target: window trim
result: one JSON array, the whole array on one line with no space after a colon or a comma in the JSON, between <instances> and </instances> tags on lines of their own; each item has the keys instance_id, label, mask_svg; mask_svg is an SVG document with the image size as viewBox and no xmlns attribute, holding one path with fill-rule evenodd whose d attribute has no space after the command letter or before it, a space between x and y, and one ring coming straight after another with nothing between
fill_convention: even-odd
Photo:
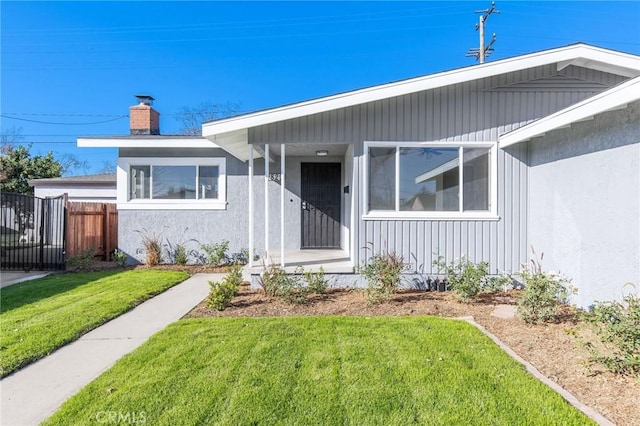
<instances>
[{"instance_id":1,"label":"window trim","mask_svg":"<svg viewBox=\"0 0 640 426\"><path fill-rule=\"evenodd\" d=\"M396 141L364 141L363 194L363 220L481 220L494 221L500 219L497 213L497 193L498 189L497 178L497 157L498 153L496 141L481 142L441 141L408 142ZM464 185L463 167L460 167L459 177L460 181L459 190L459 211L442 211L422 212L400 211L399 206L399 190L400 156L398 155L399 149L404 147L413 148L458 148L460 161L462 164L462 148L489 148L489 175L490 180L489 193L490 210L484 211L464 211L463 189ZM369 211L369 169L370 165L369 148L384 147L396 149L396 163L395 178L396 194L394 211Z\"/></svg>"},{"instance_id":2,"label":"window trim","mask_svg":"<svg viewBox=\"0 0 640 426\"><path fill-rule=\"evenodd\" d=\"M227 209L226 194L226 158L222 157L209 158L201 157L178 157L174 158L160 157L119 157L117 172L117 201L118 209L128 210L223 210ZM196 181L198 177L198 166L218 166L218 199L134 199L129 201L130 171L132 166L196 166ZM153 184L151 175L151 191Z\"/></svg>"}]
</instances>

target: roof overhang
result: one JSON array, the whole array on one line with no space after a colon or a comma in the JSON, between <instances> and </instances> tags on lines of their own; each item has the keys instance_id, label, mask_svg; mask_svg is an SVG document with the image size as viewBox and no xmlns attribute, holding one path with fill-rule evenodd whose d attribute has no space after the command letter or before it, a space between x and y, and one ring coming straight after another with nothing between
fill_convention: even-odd
<instances>
[{"instance_id":1,"label":"roof overhang","mask_svg":"<svg viewBox=\"0 0 640 426\"><path fill-rule=\"evenodd\" d=\"M640 57L580 43L564 47L515 57L410 79L353 91L244 115L204 123L202 135L220 144L223 149L227 150L225 135L262 125L343 108L365 103L479 79L549 64L557 63L559 69L575 64L631 77L640 76ZM224 136L218 140L214 136Z\"/></svg>"},{"instance_id":2,"label":"roof overhang","mask_svg":"<svg viewBox=\"0 0 640 426\"><path fill-rule=\"evenodd\" d=\"M128 148L220 148L209 139L201 137L184 137L176 136L174 137L143 137L139 138L133 137L115 137L93 138L85 138L81 137L77 139L77 147L105 147Z\"/></svg>"},{"instance_id":3,"label":"roof overhang","mask_svg":"<svg viewBox=\"0 0 640 426\"><path fill-rule=\"evenodd\" d=\"M578 103L505 134L498 138L499 145L503 148L518 143L543 135L547 132L569 126L574 123L591 119L596 115L607 111L624 108L627 104L640 100L640 77L636 77Z\"/></svg>"},{"instance_id":4,"label":"roof overhang","mask_svg":"<svg viewBox=\"0 0 640 426\"><path fill-rule=\"evenodd\" d=\"M249 158L249 149L250 145L248 139L248 129L241 129L235 131L218 134L212 134L206 137L212 142L219 146L237 158L243 161L247 161ZM263 157L264 151L262 147L257 146L252 150L254 159Z\"/></svg>"}]
</instances>

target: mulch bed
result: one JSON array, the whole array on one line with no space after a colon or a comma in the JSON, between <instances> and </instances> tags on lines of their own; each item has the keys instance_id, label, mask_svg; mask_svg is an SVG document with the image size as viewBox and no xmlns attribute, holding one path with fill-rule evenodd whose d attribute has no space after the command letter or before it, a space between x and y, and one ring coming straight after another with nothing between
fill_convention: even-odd
<instances>
[{"instance_id":1,"label":"mulch bed","mask_svg":"<svg viewBox=\"0 0 640 426\"><path fill-rule=\"evenodd\" d=\"M527 325L517 317L504 319L490 315L498 304L514 305L518 292L483 294L475 303L465 304L458 302L450 292L421 292L409 291L395 294L390 302L378 305L368 305L364 293L357 290L333 290L321 295L312 296L306 304L291 304L279 299L266 296L263 292L252 290L245 284L229 308L221 312L208 308L203 302L190 312L186 317L255 317L278 316L351 315L365 316L384 315L432 315L444 317L471 316L544 374L576 396L579 400L595 409L618 425L640 425L640 382L639 378L617 376L593 365L588 365L588 353L584 346L585 340L594 338L588 326L580 320L576 312L569 308L565 309L556 323L541 325Z\"/></svg>"}]
</instances>

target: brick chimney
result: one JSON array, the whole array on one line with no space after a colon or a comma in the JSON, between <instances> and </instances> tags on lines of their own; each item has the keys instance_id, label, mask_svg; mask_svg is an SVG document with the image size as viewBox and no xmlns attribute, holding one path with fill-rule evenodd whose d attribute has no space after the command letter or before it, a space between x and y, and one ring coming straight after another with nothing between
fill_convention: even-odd
<instances>
[{"instance_id":1,"label":"brick chimney","mask_svg":"<svg viewBox=\"0 0 640 426\"><path fill-rule=\"evenodd\" d=\"M159 124L159 114L152 106L154 98L148 95L135 95L140 104L130 107L130 135L160 135Z\"/></svg>"}]
</instances>

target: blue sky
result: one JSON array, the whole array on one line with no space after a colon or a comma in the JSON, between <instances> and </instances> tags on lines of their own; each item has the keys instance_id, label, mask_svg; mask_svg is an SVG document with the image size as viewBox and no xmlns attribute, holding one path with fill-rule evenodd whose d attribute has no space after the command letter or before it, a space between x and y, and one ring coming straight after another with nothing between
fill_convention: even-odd
<instances>
[{"instance_id":1,"label":"blue sky","mask_svg":"<svg viewBox=\"0 0 640 426\"><path fill-rule=\"evenodd\" d=\"M98 172L106 163L115 164L116 149L76 148L76 137L86 135L117 135L128 134L128 107L136 103L133 94L148 93L155 97L155 107L161 114L161 133L176 133L180 126L173 116L185 106L195 106L203 102L236 103L245 112L474 64L475 60L464 56L467 50L478 45L476 10L489 8L490 0L461 2L78 2L0 2L1 128L21 130L24 143L33 143L32 153L74 154L88 163L89 169L71 171L75 174ZM501 13L490 17L487 23L487 40L494 31L498 37L491 60L581 42L640 55L640 2L578 2L498 1L496 7Z\"/></svg>"}]
</instances>

